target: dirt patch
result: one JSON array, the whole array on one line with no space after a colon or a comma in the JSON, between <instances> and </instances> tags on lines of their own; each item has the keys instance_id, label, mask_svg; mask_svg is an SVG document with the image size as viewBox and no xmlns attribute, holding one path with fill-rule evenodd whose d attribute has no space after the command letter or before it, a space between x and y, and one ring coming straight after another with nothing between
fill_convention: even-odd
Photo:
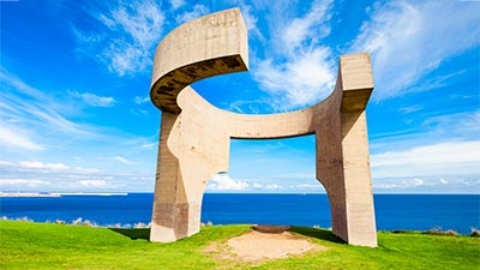
<instances>
[{"instance_id":1,"label":"dirt patch","mask_svg":"<svg viewBox=\"0 0 480 270\"><path fill-rule=\"evenodd\" d=\"M238 237L232 238L224 242L217 242L213 243L206 248L204 252L214 255L215 258L223 260L233 260L247 262L257 262L286 258L292 256L298 256L307 252L313 252L326 250L328 248L313 243L307 239L294 235L287 231L275 234L273 233L264 233L257 231L251 231Z\"/></svg>"},{"instance_id":2,"label":"dirt patch","mask_svg":"<svg viewBox=\"0 0 480 270\"><path fill-rule=\"evenodd\" d=\"M281 226L263 225L255 225L251 227L252 229L261 233L275 233L277 234L282 233L286 231L291 227L289 226Z\"/></svg>"}]
</instances>

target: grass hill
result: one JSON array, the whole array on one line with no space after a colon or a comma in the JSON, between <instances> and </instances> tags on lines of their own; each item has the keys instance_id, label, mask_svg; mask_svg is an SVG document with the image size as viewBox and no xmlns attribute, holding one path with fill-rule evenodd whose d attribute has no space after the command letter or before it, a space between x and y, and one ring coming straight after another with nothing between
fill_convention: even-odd
<instances>
[{"instance_id":1,"label":"grass hill","mask_svg":"<svg viewBox=\"0 0 480 270\"><path fill-rule=\"evenodd\" d=\"M147 242L149 229L115 229L53 224L11 221L0 221L0 269L252 269L406 269L480 269L480 238L465 236L433 235L412 232L397 234L389 232L378 232L379 248L354 247L344 244L328 230L299 227L293 227L290 231L326 248L321 251L307 253L302 256L270 261L247 263L234 260L220 260L204 250L213 242L224 243L228 239L251 230L249 225L209 226L203 227L200 233L188 239L166 244Z\"/></svg>"}]
</instances>

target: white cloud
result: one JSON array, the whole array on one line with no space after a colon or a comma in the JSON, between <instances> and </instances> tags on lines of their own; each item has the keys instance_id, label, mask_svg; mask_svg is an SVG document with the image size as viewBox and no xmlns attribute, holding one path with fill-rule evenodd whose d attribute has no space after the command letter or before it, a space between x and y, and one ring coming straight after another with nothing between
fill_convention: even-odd
<instances>
[{"instance_id":1,"label":"white cloud","mask_svg":"<svg viewBox=\"0 0 480 270\"><path fill-rule=\"evenodd\" d=\"M80 98L81 99L88 105L96 107L109 107L113 106L115 102L114 98L110 97L104 97L98 96L94 94L85 92L86 93L80 93L77 91L68 91L68 93L72 96L76 98Z\"/></svg>"},{"instance_id":2,"label":"white cloud","mask_svg":"<svg viewBox=\"0 0 480 270\"><path fill-rule=\"evenodd\" d=\"M361 51L367 51L372 53L372 64L375 77L377 92L375 96L379 98L385 98L402 94L415 90L422 90L421 88L409 89L413 85L419 82L429 73L437 68L446 60L464 51L474 48L480 44L480 29L478 25L480 18L477 3L462 1L435 0L431 1L387 1L385 5L376 5L371 12L371 21L365 22L350 51L356 52Z\"/></svg>"},{"instance_id":3,"label":"white cloud","mask_svg":"<svg viewBox=\"0 0 480 270\"><path fill-rule=\"evenodd\" d=\"M115 156L113 159L121 163L128 165L135 165L136 163L129 160L121 156Z\"/></svg>"},{"instance_id":4,"label":"white cloud","mask_svg":"<svg viewBox=\"0 0 480 270\"><path fill-rule=\"evenodd\" d=\"M33 187L47 186L51 184L51 182L42 180L34 179L0 179L0 186L5 187L14 186L15 188L24 187L32 188Z\"/></svg>"},{"instance_id":5,"label":"white cloud","mask_svg":"<svg viewBox=\"0 0 480 270\"><path fill-rule=\"evenodd\" d=\"M319 183L315 183L317 184L299 184L292 186L293 191L294 190L305 191L312 191L316 192L321 191L325 191L324 187Z\"/></svg>"},{"instance_id":6,"label":"white cloud","mask_svg":"<svg viewBox=\"0 0 480 270\"><path fill-rule=\"evenodd\" d=\"M403 107L398 110L403 114L409 114L417 112L423 109L423 107L419 105L413 105L411 106Z\"/></svg>"},{"instance_id":7,"label":"white cloud","mask_svg":"<svg viewBox=\"0 0 480 270\"><path fill-rule=\"evenodd\" d=\"M249 184L247 182L239 180L237 181L233 179L227 174L216 174L208 183L207 189L211 190L220 191L238 191L245 190L249 188Z\"/></svg>"},{"instance_id":8,"label":"white cloud","mask_svg":"<svg viewBox=\"0 0 480 270\"><path fill-rule=\"evenodd\" d=\"M15 162L0 160L0 171L7 169L15 171L16 173L21 172L33 172L37 173L48 172L78 173L83 173L87 174L98 173L99 169L78 167L73 167L66 165L62 163L47 163L39 161L23 161Z\"/></svg>"},{"instance_id":9,"label":"white cloud","mask_svg":"<svg viewBox=\"0 0 480 270\"><path fill-rule=\"evenodd\" d=\"M153 149L157 147L158 145L159 144L155 142L153 143L145 143L139 146L140 149Z\"/></svg>"},{"instance_id":10,"label":"white cloud","mask_svg":"<svg viewBox=\"0 0 480 270\"><path fill-rule=\"evenodd\" d=\"M112 8L106 13L97 13L91 10L92 16L105 27L100 31L96 28L88 30L79 30L76 25L71 29L79 44L79 51L83 52L88 56L100 61L104 63L111 72L115 72L118 76L122 76L145 71L151 64L153 56L153 48L160 39L165 19L165 16L159 4L152 0L144 0L146 1L124 2L120 2L120 5ZM93 46L93 51L86 49ZM99 49L103 52L98 54Z\"/></svg>"},{"instance_id":11,"label":"white cloud","mask_svg":"<svg viewBox=\"0 0 480 270\"><path fill-rule=\"evenodd\" d=\"M381 184L375 185L375 188L388 189L395 189L412 188L424 185L424 181L422 179L418 178L413 178L411 179L405 179L402 181L398 183L388 184Z\"/></svg>"},{"instance_id":12,"label":"white cloud","mask_svg":"<svg viewBox=\"0 0 480 270\"><path fill-rule=\"evenodd\" d=\"M81 186L88 187L93 187L97 188L99 187L103 187L107 186L107 182L104 180L83 180L78 182Z\"/></svg>"},{"instance_id":13,"label":"white cloud","mask_svg":"<svg viewBox=\"0 0 480 270\"><path fill-rule=\"evenodd\" d=\"M134 42L137 42L140 48L145 49L152 45L153 42L157 41L160 37L161 28L164 22L164 14L161 10L159 5L153 1L145 0L147 1L136 2L129 5L123 5L113 8L108 15L99 14L97 18L113 31L120 31L124 34L128 35Z\"/></svg>"},{"instance_id":14,"label":"white cloud","mask_svg":"<svg viewBox=\"0 0 480 270\"><path fill-rule=\"evenodd\" d=\"M422 121L421 124L414 127L407 127L403 130L397 130L391 133L387 133L375 134L375 137L371 136L370 148L373 154L389 152L395 152L422 146L437 144L444 142L459 141L477 141L480 130L480 112L465 112L450 114L440 114L444 112L442 110L439 115L438 112Z\"/></svg>"},{"instance_id":15,"label":"white cloud","mask_svg":"<svg viewBox=\"0 0 480 270\"><path fill-rule=\"evenodd\" d=\"M279 110L288 110L312 104L326 97L332 90L335 81L335 77L333 56L330 48L321 45L321 39L330 34L329 13L332 7L332 1L315 1L305 16L291 19L285 18L286 10L291 6L287 5L275 16L278 21L277 26L274 30L272 44L268 45L273 49L271 53L256 62L256 67L252 69L255 80L259 83L263 90L271 94L275 98L274 103Z\"/></svg>"},{"instance_id":16,"label":"white cloud","mask_svg":"<svg viewBox=\"0 0 480 270\"><path fill-rule=\"evenodd\" d=\"M374 192L389 193L453 193L476 194L480 191L480 174L472 174L470 175L449 175L417 176L397 177L379 178L373 180L373 188Z\"/></svg>"},{"instance_id":17,"label":"white cloud","mask_svg":"<svg viewBox=\"0 0 480 270\"><path fill-rule=\"evenodd\" d=\"M0 121L0 144L2 144L11 147L16 147L28 150L36 151L44 149L44 147L37 143L32 140L29 136L26 131L25 131L3 122L4 121Z\"/></svg>"},{"instance_id":18,"label":"white cloud","mask_svg":"<svg viewBox=\"0 0 480 270\"><path fill-rule=\"evenodd\" d=\"M178 24L180 24L189 21L207 14L208 12L209 14L209 9L205 6L201 4L196 4L191 11L185 12L176 16L175 19Z\"/></svg>"},{"instance_id":19,"label":"white cloud","mask_svg":"<svg viewBox=\"0 0 480 270\"><path fill-rule=\"evenodd\" d=\"M241 13L245 21L245 23L249 36L258 38L264 44L266 40L265 38L260 30L257 25L258 24L259 16L255 15L264 12L265 7L259 1L255 1L252 3L247 4L245 0L229 0L228 2L232 5L241 9Z\"/></svg>"},{"instance_id":20,"label":"white cloud","mask_svg":"<svg viewBox=\"0 0 480 270\"><path fill-rule=\"evenodd\" d=\"M63 136L73 137L77 138L87 136L98 136L98 131L87 125L75 123L63 116L68 113L76 113L69 103L55 100L50 96L45 94L46 90L42 91L31 86L15 76L1 69L0 74L1 87L6 91L2 93L0 101L0 128L2 129L0 133L0 143L7 145L21 147L25 149L38 150L45 148L48 143L47 139L55 139L55 145L59 142ZM38 132L46 130L50 133L48 137L44 136L45 134Z\"/></svg>"},{"instance_id":21,"label":"white cloud","mask_svg":"<svg viewBox=\"0 0 480 270\"><path fill-rule=\"evenodd\" d=\"M47 100L48 96L43 92L29 85L22 80L16 77L11 74L6 70L5 69L0 67L0 74L1 82L9 86L11 89L28 97L39 100ZM6 105L1 103L2 107Z\"/></svg>"},{"instance_id":22,"label":"white cloud","mask_svg":"<svg viewBox=\"0 0 480 270\"><path fill-rule=\"evenodd\" d=\"M150 101L150 97L148 96L143 97L137 96L134 98L134 102L137 104L142 104Z\"/></svg>"},{"instance_id":23,"label":"white cloud","mask_svg":"<svg viewBox=\"0 0 480 270\"><path fill-rule=\"evenodd\" d=\"M156 149L158 145L158 133L159 131L157 130L154 135L147 137L139 137L126 141L122 142L123 145L132 146L135 150L133 151L137 151L137 149L145 150L146 149Z\"/></svg>"},{"instance_id":24,"label":"white cloud","mask_svg":"<svg viewBox=\"0 0 480 270\"><path fill-rule=\"evenodd\" d=\"M0 166L14 166L15 164L16 163L8 161L2 160L0 160Z\"/></svg>"},{"instance_id":25,"label":"white cloud","mask_svg":"<svg viewBox=\"0 0 480 270\"><path fill-rule=\"evenodd\" d=\"M331 18L329 11L331 10L333 1L328 0L326 1L314 1L308 13L303 17L295 18L286 25L285 26L280 37L283 45L287 53L293 56L301 50L311 45L316 46L321 38L328 36L330 32L330 27L327 23Z\"/></svg>"},{"instance_id":26,"label":"white cloud","mask_svg":"<svg viewBox=\"0 0 480 270\"><path fill-rule=\"evenodd\" d=\"M269 184L257 183L253 183L252 186L252 188L256 190L267 191L278 191L285 190L285 187L282 185L270 183Z\"/></svg>"},{"instance_id":27,"label":"white cloud","mask_svg":"<svg viewBox=\"0 0 480 270\"><path fill-rule=\"evenodd\" d=\"M315 49L302 51L295 57L282 64L269 59L259 62L257 69L254 76L264 90L272 94L277 98L274 101L278 107L285 109L290 109L312 104L327 96L332 90L335 80L333 69L334 64L331 58L331 51L326 47L320 47Z\"/></svg>"},{"instance_id":28,"label":"white cloud","mask_svg":"<svg viewBox=\"0 0 480 270\"><path fill-rule=\"evenodd\" d=\"M170 4L172 5L173 9L177 9L185 5L185 0L170 0Z\"/></svg>"},{"instance_id":29,"label":"white cloud","mask_svg":"<svg viewBox=\"0 0 480 270\"><path fill-rule=\"evenodd\" d=\"M250 35L253 35L259 38L262 43L266 42L265 38L257 26L258 20L258 16L255 15L255 8L250 5L246 4L245 1L241 0L234 4L239 6L241 10L242 15L245 21L246 27Z\"/></svg>"},{"instance_id":30,"label":"white cloud","mask_svg":"<svg viewBox=\"0 0 480 270\"><path fill-rule=\"evenodd\" d=\"M248 5L244 5L242 8L242 16L244 17L247 30L248 31L250 31L261 36L261 34L256 25L258 20L258 18L254 15L252 11L252 7Z\"/></svg>"},{"instance_id":31,"label":"white cloud","mask_svg":"<svg viewBox=\"0 0 480 270\"><path fill-rule=\"evenodd\" d=\"M446 132L450 133L458 137L463 137L477 139L480 132L480 111L476 111L472 112L441 115L439 115L430 117L421 124L426 127L429 127L431 131Z\"/></svg>"},{"instance_id":32,"label":"white cloud","mask_svg":"<svg viewBox=\"0 0 480 270\"><path fill-rule=\"evenodd\" d=\"M18 163L19 166L25 168L43 169L47 169L56 171L61 170L65 170L70 169L69 167L61 163L45 163L37 161L22 161Z\"/></svg>"},{"instance_id":33,"label":"white cloud","mask_svg":"<svg viewBox=\"0 0 480 270\"><path fill-rule=\"evenodd\" d=\"M133 191L151 192L156 177L152 174L131 173L119 170L115 172L105 172L93 169L88 169L76 167L71 167L63 164L36 162L15 162L0 160L0 186L3 190L14 191L51 192L66 192L91 191L103 191L106 189L127 192L132 191L132 186L137 186Z\"/></svg>"},{"instance_id":34,"label":"white cloud","mask_svg":"<svg viewBox=\"0 0 480 270\"><path fill-rule=\"evenodd\" d=\"M463 174L473 174L480 173L480 141L471 141L457 142L447 142L416 147L406 150L391 152L386 152L372 155L371 160L373 177L409 176L416 175Z\"/></svg>"}]
</instances>

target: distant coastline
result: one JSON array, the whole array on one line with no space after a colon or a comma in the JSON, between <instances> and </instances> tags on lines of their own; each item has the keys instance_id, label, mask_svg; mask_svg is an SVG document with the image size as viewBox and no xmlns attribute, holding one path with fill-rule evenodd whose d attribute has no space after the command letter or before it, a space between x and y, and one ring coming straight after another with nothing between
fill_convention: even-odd
<instances>
[{"instance_id":1,"label":"distant coastline","mask_svg":"<svg viewBox=\"0 0 480 270\"><path fill-rule=\"evenodd\" d=\"M61 195L57 193L38 193L16 192L0 192L0 197L61 197Z\"/></svg>"},{"instance_id":2,"label":"distant coastline","mask_svg":"<svg viewBox=\"0 0 480 270\"><path fill-rule=\"evenodd\" d=\"M0 192L0 198L3 197L35 198L44 197L49 197L47 198L53 197L74 196L126 196L129 194L127 193L93 193L83 192L61 193L57 193L39 192L41 193L33 192Z\"/></svg>"}]
</instances>

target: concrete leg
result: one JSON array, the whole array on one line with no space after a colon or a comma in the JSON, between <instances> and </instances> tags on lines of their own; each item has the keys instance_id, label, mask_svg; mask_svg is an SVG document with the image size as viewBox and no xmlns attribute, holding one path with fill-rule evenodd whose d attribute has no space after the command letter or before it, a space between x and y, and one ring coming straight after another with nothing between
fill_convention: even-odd
<instances>
[{"instance_id":1,"label":"concrete leg","mask_svg":"<svg viewBox=\"0 0 480 270\"><path fill-rule=\"evenodd\" d=\"M360 112L348 113L342 113L342 143L343 159L344 175L346 198L346 212L348 227L348 243L354 245L376 247L377 243L376 227L370 170L369 153L367 136L365 111Z\"/></svg>"},{"instance_id":2,"label":"concrete leg","mask_svg":"<svg viewBox=\"0 0 480 270\"><path fill-rule=\"evenodd\" d=\"M178 115L169 113L163 113L161 123L161 133L159 147L154 200L151 229L150 240L156 242L171 242L184 237L188 237L188 223L190 207L185 198L185 188L178 158L172 152L167 143L171 132L177 119Z\"/></svg>"}]
</instances>

